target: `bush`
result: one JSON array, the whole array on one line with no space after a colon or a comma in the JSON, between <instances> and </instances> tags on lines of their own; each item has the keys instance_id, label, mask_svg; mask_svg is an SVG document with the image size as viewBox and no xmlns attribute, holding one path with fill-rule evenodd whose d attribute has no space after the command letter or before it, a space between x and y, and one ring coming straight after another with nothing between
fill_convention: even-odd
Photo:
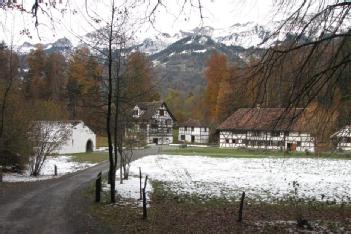
<instances>
[{"instance_id":1,"label":"bush","mask_svg":"<svg viewBox=\"0 0 351 234\"><path fill-rule=\"evenodd\" d=\"M26 162L26 157L22 156L18 153L11 152L7 150L4 150L0 152L0 165L2 165L5 169L5 170L13 172L20 172L25 169Z\"/></svg>"}]
</instances>

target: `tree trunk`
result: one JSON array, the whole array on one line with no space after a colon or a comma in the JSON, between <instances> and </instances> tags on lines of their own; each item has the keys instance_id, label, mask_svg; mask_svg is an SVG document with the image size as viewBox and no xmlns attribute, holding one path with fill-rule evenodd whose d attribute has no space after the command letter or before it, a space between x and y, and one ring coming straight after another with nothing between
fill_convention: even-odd
<instances>
[{"instance_id":1,"label":"tree trunk","mask_svg":"<svg viewBox=\"0 0 351 234\"><path fill-rule=\"evenodd\" d=\"M113 64L112 55L112 35L113 31L114 11L114 6L112 10L111 24L109 33L108 64L108 90L107 109L106 124L106 128L108 140L109 162L109 169L110 191L110 197L111 203L115 203L115 175L114 171L115 165L113 154L112 136L111 131L112 101L112 91L113 93L112 84L112 68Z\"/></svg>"}]
</instances>

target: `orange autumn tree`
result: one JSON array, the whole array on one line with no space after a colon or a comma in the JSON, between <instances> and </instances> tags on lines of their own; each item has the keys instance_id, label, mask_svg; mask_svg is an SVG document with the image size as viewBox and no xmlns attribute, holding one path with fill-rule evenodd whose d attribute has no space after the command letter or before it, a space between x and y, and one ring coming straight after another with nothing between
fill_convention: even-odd
<instances>
[{"instance_id":1,"label":"orange autumn tree","mask_svg":"<svg viewBox=\"0 0 351 234\"><path fill-rule=\"evenodd\" d=\"M239 108L248 106L248 96L245 77L242 73L243 73L242 68L236 65L237 66L231 66L229 70L229 75L223 78L220 84L219 91L217 99L217 104L216 108L217 114L216 118L217 122L222 122L235 111Z\"/></svg>"},{"instance_id":2,"label":"orange autumn tree","mask_svg":"<svg viewBox=\"0 0 351 234\"><path fill-rule=\"evenodd\" d=\"M220 87L222 80L228 80L230 75L228 61L226 56L217 52L213 52L207 64L207 67L205 73L205 78L207 81L207 88L205 98L206 109L208 110L208 121L215 124L218 120L218 114L219 110L217 105L217 101L219 94Z\"/></svg>"}]
</instances>

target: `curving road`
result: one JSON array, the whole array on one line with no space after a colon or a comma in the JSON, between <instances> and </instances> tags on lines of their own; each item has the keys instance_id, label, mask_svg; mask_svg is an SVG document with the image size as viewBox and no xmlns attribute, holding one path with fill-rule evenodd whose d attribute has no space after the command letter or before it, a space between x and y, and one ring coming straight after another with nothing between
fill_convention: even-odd
<instances>
[{"instance_id":1,"label":"curving road","mask_svg":"<svg viewBox=\"0 0 351 234\"><path fill-rule=\"evenodd\" d=\"M97 174L101 171L106 174L109 164L105 162L82 171L63 176L57 179L27 183L4 183L0 184L0 233L110 233L105 228L94 220L87 211L94 198L93 195L90 197L86 197L83 192L93 183ZM147 155L157 154L160 149L153 147L149 149L134 151L133 159L137 159Z\"/></svg>"}]
</instances>

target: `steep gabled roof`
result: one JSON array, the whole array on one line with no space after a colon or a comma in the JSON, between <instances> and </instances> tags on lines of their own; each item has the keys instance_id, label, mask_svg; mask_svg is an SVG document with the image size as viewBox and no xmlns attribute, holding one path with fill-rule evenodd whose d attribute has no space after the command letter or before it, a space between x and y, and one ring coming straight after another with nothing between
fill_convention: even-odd
<instances>
[{"instance_id":1,"label":"steep gabled roof","mask_svg":"<svg viewBox=\"0 0 351 234\"><path fill-rule=\"evenodd\" d=\"M164 105L173 120L176 121L176 120L168 107L165 102L161 101L156 101L152 102L141 102L136 104L140 109L144 111L142 115L138 118L140 119L143 120L148 120L152 118L152 117L161 106Z\"/></svg>"},{"instance_id":2,"label":"steep gabled roof","mask_svg":"<svg viewBox=\"0 0 351 234\"><path fill-rule=\"evenodd\" d=\"M68 125L72 125L73 127L81 123L84 125L85 125L83 121L81 120L36 120L38 121L33 121L34 123L39 122L37 123L50 124L55 124Z\"/></svg>"},{"instance_id":3,"label":"steep gabled roof","mask_svg":"<svg viewBox=\"0 0 351 234\"><path fill-rule=\"evenodd\" d=\"M346 137L351 137L351 125L347 125L345 126L338 131L331 135L330 138Z\"/></svg>"},{"instance_id":4,"label":"steep gabled roof","mask_svg":"<svg viewBox=\"0 0 351 234\"><path fill-rule=\"evenodd\" d=\"M207 126L203 124L198 120L190 119L180 124L179 126L184 127L207 127Z\"/></svg>"},{"instance_id":5,"label":"steep gabled roof","mask_svg":"<svg viewBox=\"0 0 351 234\"><path fill-rule=\"evenodd\" d=\"M220 125L216 130L270 130L293 131L307 131L304 127L306 123L302 117L304 109L300 108L241 108L235 112L222 123Z\"/></svg>"}]
</instances>

